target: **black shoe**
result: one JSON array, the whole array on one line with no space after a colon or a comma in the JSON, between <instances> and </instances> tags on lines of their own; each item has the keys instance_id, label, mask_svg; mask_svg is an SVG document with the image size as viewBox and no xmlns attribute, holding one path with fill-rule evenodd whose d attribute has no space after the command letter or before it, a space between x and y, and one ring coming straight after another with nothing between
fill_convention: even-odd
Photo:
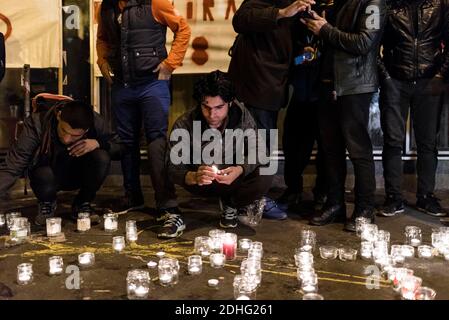
<instances>
[{"instance_id":1,"label":"black shoe","mask_svg":"<svg viewBox=\"0 0 449 320\"><path fill-rule=\"evenodd\" d=\"M314 210L317 211L321 211L323 208L327 200L327 195L325 194L320 194L322 193L316 194L314 192Z\"/></svg>"},{"instance_id":2,"label":"black shoe","mask_svg":"<svg viewBox=\"0 0 449 320\"><path fill-rule=\"evenodd\" d=\"M237 209L234 208L225 203L220 199L221 216L219 224L222 228L233 228L237 227L238 223L238 220Z\"/></svg>"},{"instance_id":3,"label":"black shoe","mask_svg":"<svg viewBox=\"0 0 449 320\"><path fill-rule=\"evenodd\" d=\"M75 221L78 219L78 214L81 212L85 213L89 213L91 224L92 225L98 225L100 222L100 217L95 211L90 202L84 202L84 203L77 205L79 204L73 204L72 207L72 212L71 219Z\"/></svg>"},{"instance_id":4,"label":"black shoe","mask_svg":"<svg viewBox=\"0 0 449 320\"><path fill-rule=\"evenodd\" d=\"M319 214L315 216L311 219L309 223L316 226L321 226L329 224L333 222L339 221L343 221L346 217L346 206L341 204L336 204L338 205L325 205Z\"/></svg>"},{"instance_id":5,"label":"black shoe","mask_svg":"<svg viewBox=\"0 0 449 320\"><path fill-rule=\"evenodd\" d=\"M417 200L416 205L417 209L428 214L432 216L439 217L443 217L447 215L447 213L441 206L439 202L440 199L436 198L433 194L429 194L429 195L421 197L418 197Z\"/></svg>"},{"instance_id":6,"label":"black shoe","mask_svg":"<svg viewBox=\"0 0 449 320\"><path fill-rule=\"evenodd\" d=\"M156 218L156 221L159 222L164 221L168 219L170 215L182 215L182 211L177 207L172 207L170 208L158 209L158 214Z\"/></svg>"},{"instance_id":7,"label":"black shoe","mask_svg":"<svg viewBox=\"0 0 449 320\"><path fill-rule=\"evenodd\" d=\"M286 211L286 210L293 211L297 211L297 210L299 206L302 201L302 193L298 192L294 192L288 189L284 191L284 192L276 201L277 204L280 209Z\"/></svg>"},{"instance_id":8,"label":"black shoe","mask_svg":"<svg viewBox=\"0 0 449 320\"><path fill-rule=\"evenodd\" d=\"M158 238L167 239L176 238L182 235L182 234L186 227L183 221L182 216L178 214L166 213L165 216L166 218L163 225L159 228L157 236Z\"/></svg>"},{"instance_id":9,"label":"black shoe","mask_svg":"<svg viewBox=\"0 0 449 320\"><path fill-rule=\"evenodd\" d=\"M373 208L366 208L364 209L360 209L362 210L355 209L351 217L352 218L347 219L344 226L344 230L350 232L356 232L356 224L355 219L358 217L362 217L369 218L372 225L375 221L375 217L374 210Z\"/></svg>"},{"instance_id":10,"label":"black shoe","mask_svg":"<svg viewBox=\"0 0 449 320\"><path fill-rule=\"evenodd\" d=\"M391 217L396 215L396 214L404 212L404 202L402 199L395 197L391 196L387 196L385 201L382 207L379 211L379 215L386 217Z\"/></svg>"},{"instance_id":11,"label":"black shoe","mask_svg":"<svg viewBox=\"0 0 449 320\"><path fill-rule=\"evenodd\" d=\"M52 202L39 202L38 205L38 213L36 217L35 218L35 224L41 226L46 225L46 219L55 217L55 214L57 206L56 200Z\"/></svg>"},{"instance_id":12,"label":"black shoe","mask_svg":"<svg viewBox=\"0 0 449 320\"><path fill-rule=\"evenodd\" d=\"M140 210L144 208L144 201L143 194L140 192L135 192L125 191L125 196L121 199L120 203L117 208L118 209L113 211L119 215L121 214L125 214L129 212L134 211Z\"/></svg>"}]
</instances>

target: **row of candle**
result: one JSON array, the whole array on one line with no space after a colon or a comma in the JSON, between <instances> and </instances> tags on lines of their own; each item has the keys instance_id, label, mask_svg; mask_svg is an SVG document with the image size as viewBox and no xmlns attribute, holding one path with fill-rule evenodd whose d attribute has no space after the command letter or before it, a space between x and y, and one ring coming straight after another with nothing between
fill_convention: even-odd
<instances>
[{"instance_id":1,"label":"row of candle","mask_svg":"<svg viewBox=\"0 0 449 320\"><path fill-rule=\"evenodd\" d=\"M225 255L226 260L232 261L236 259L237 255L237 248L241 253L246 253L250 247L252 241L249 239L241 239L237 242L237 235L233 233L227 233L223 230L218 229L214 229L210 231L208 236L199 236L195 238L194 243L194 249L196 253L204 257L206 257L214 253L221 253Z\"/></svg>"}]
</instances>

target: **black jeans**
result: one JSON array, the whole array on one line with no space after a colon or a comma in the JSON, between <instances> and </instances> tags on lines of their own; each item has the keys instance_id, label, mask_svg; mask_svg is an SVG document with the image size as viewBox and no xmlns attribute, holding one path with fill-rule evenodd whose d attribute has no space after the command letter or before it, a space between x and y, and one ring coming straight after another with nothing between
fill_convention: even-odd
<instances>
[{"instance_id":1,"label":"black jeans","mask_svg":"<svg viewBox=\"0 0 449 320\"><path fill-rule=\"evenodd\" d=\"M108 174L110 166L110 157L106 150L97 149L78 158L68 156L63 158L66 161L62 161L53 166L38 166L30 172L30 185L38 200L47 202L56 201L56 196L58 191L70 191L79 189L79 192L72 204L78 205L87 202L92 202Z\"/></svg>"},{"instance_id":2,"label":"black jeans","mask_svg":"<svg viewBox=\"0 0 449 320\"><path fill-rule=\"evenodd\" d=\"M326 168L326 175L328 186L328 205L343 204L344 200L345 183L347 170L346 165L346 149L354 168L355 182L354 192L355 196L355 211L374 208L374 195L376 187L372 145L368 130L370 103L374 94L370 93L344 96L338 97L337 101L333 100L331 89L323 87L322 99L319 112L319 125Z\"/></svg>"},{"instance_id":3,"label":"black jeans","mask_svg":"<svg viewBox=\"0 0 449 320\"><path fill-rule=\"evenodd\" d=\"M288 108L284 122L283 143L283 149L285 158L284 169L284 181L290 191L297 193L303 192L303 173L310 160L314 145L316 140L318 147L318 151L316 161L316 169L317 173L314 191L314 194L327 194L327 188L325 178L325 167L319 135L318 118L318 111L319 105L318 101L300 101L296 99L295 93Z\"/></svg>"},{"instance_id":4,"label":"black jeans","mask_svg":"<svg viewBox=\"0 0 449 320\"><path fill-rule=\"evenodd\" d=\"M417 147L417 174L418 178L417 189L417 196L423 196L433 192L435 187L435 177L437 165L437 151L438 134L442 109L442 92L435 92L435 82L430 79L422 79L415 82L402 81L391 78L383 81L380 93L379 103L381 114L381 124L384 136L383 159L385 186L386 194L393 197L401 198L401 190L403 169L402 164L402 155L406 129L407 116L410 111Z\"/></svg>"},{"instance_id":5,"label":"black jeans","mask_svg":"<svg viewBox=\"0 0 449 320\"><path fill-rule=\"evenodd\" d=\"M186 190L194 194L202 196L220 196L226 203L230 203L234 206L238 208L248 205L264 196L268 191L271 184L272 176L264 175L259 175L259 169L257 169L245 177L241 176L238 178L230 185L220 184L215 181L209 185L200 186L196 185L190 186L185 186Z\"/></svg>"}]
</instances>

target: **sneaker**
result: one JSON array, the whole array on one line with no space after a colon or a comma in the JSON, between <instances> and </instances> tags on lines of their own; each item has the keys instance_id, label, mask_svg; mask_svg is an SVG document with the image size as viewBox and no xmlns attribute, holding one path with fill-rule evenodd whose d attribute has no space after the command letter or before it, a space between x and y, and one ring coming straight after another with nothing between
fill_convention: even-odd
<instances>
[{"instance_id":1,"label":"sneaker","mask_svg":"<svg viewBox=\"0 0 449 320\"><path fill-rule=\"evenodd\" d=\"M441 206L439 202L440 199L436 198L433 194L429 194L429 195L421 197L418 197L417 200L416 205L417 209L428 214L432 216L438 217L442 217L446 216L447 213L445 211Z\"/></svg>"},{"instance_id":2,"label":"sneaker","mask_svg":"<svg viewBox=\"0 0 449 320\"><path fill-rule=\"evenodd\" d=\"M182 214L181 210L177 207L172 207L170 208L158 209L158 214L156 218L156 221L159 222L167 220L172 214L179 215L181 216Z\"/></svg>"},{"instance_id":3,"label":"sneaker","mask_svg":"<svg viewBox=\"0 0 449 320\"><path fill-rule=\"evenodd\" d=\"M238 217L238 221L243 224L251 227L255 227L259 225L261 221L263 213L265 206L265 198L256 200L250 204L243 207L238 208L237 213Z\"/></svg>"},{"instance_id":4,"label":"sneaker","mask_svg":"<svg viewBox=\"0 0 449 320\"><path fill-rule=\"evenodd\" d=\"M57 206L56 200L52 202L39 202L38 205L38 213L36 217L35 218L35 224L41 226L46 225L46 219L49 218L54 218Z\"/></svg>"},{"instance_id":5,"label":"sneaker","mask_svg":"<svg viewBox=\"0 0 449 320\"><path fill-rule=\"evenodd\" d=\"M283 210L277 205L276 201L267 197L265 197L265 206L263 214L263 217L267 219L280 220L285 220L287 217L287 213Z\"/></svg>"},{"instance_id":6,"label":"sneaker","mask_svg":"<svg viewBox=\"0 0 449 320\"><path fill-rule=\"evenodd\" d=\"M126 191L124 196L121 200L119 205L118 206L118 210L114 212L120 215L121 214L125 214L129 212L134 211L140 210L144 208L144 200L143 196L141 192L134 192Z\"/></svg>"},{"instance_id":7,"label":"sneaker","mask_svg":"<svg viewBox=\"0 0 449 320\"><path fill-rule=\"evenodd\" d=\"M387 196L387 197L382 207L379 211L379 215L386 217L391 217L396 215L396 214L404 212L404 203L402 199L391 196Z\"/></svg>"},{"instance_id":8,"label":"sneaker","mask_svg":"<svg viewBox=\"0 0 449 320\"><path fill-rule=\"evenodd\" d=\"M184 223L181 215L177 214L166 213L166 218L163 225L159 228L157 236L158 238L167 239L176 238L182 235L182 234L186 227Z\"/></svg>"},{"instance_id":9,"label":"sneaker","mask_svg":"<svg viewBox=\"0 0 449 320\"><path fill-rule=\"evenodd\" d=\"M237 227L238 223L238 219L237 210L234 208L224 203L223 202L221 198L220 197L220 202L219 200L221 211L222 211L220 220L219 225L223 228L233 228Z\"/></svg>"},{"instance_id":10,"label":"sneaker","mask_svg":"<svg viewBox=\"0 0 449 320\"><path fill-rule=\"evenodd\" d=\"M284 191L284 192L276 201L277 204L280 209L285 211L287 210L291 210L295 211L298 207L302 200L302 194L299 192L293 192L288 189Z\"/></svg>"},{"instance_id":11,"label":"sneaker","mask_svg":"<svg viewBox=\"0 0 449 320\"><path fill-rule=\"evenodd\" d=\"M78 218L78 213L82 212L87 213L89 213L90 219L92 225L98 225L100 222L100 215L96 214L95 210L91 204L90 202L85 202L79 205L77 204L72 204L72 217L71 215L72 220L76 221Z\"/></svg>"}]
</instances>

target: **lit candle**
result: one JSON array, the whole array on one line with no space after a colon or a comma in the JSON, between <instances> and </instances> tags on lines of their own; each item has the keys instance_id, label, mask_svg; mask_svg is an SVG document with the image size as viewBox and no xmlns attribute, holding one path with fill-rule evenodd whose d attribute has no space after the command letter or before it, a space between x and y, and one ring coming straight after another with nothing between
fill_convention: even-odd
<instances>
[{"instance_id":1,"label":"lit candle","mask_svg":"<svg viewBox=\"0 0 449 320\"><path fill-rule=\"evenodd\" d=\"M193 275L200 274L202 271L202 257L199 255L188 256L188 270L189 274Z\"/></svg>"},{"instance_id":2,"label":"lit candle","mask_svg":"<svg viewBox=\"0 0 449 320\"><path fill-rule=\"evenodd\" d=\"M246 295L240 295L235 299L238 300L251 300L249 299L251 298Z\"/></svg>"},{"instance_id":3,"label":"lit candle","mask_svg":"<svg viewBox=\"0 0 449 320\"><path fill-rule=\"evenodd\" d=\"M90 214L85 212L81 212L78 214L77 225L77 230L80 232L85 232L89 230L90 230L91 226Z\"/></svg>"},{"instance_id":4,"label":"lit candle","mask_svg":"<svg viewBox=\"0 0 449 320\"><path fill-rule=\"evenodd\" d=\"M126 222L126 237L128 242L135 242L138 240L138 236L137 225L135 220L129 220L127 221Z\"/></svg>"},{"instance_id":5,"label":"lit candle","mask_svg":"<svg viewBox=\"0 0 449 320\"><path fill-rule=\"evenodd\" d=\"M63 273L63 261L62 257L58 256L54 256L49 258L49 274L52 275L58 275Z\"/></svg>"},{"instance_id":6,"label":"lit candle","mask_svg":"<svg viewBox=\"0 0 449 320\"><path fill-rule=\"evenodd\" d=\"M151 269L156 268L158 265L158 263L154 261L150 261L147 263L147 267Z\"/></svg>"},{"instance_id":7,"label":"lit candle","mask_svg":"<svg viewBox=\"0 0 449 320\"><path fill-rule=\"evenodd\" d=\"M412 246L416 247L420 245L421 244L421 240L417 239L411 239L411 240L410 242Z\"/></svg>"},{"instance_id":8,"label":"lit candle","mask_svg":"<svg viewBox=\"0 0 449 320\"><path fill-rule=\"evenodd\" d=\"M149 287L145 286L137 286L134 291L135 295L140 298L146 298L149 292Z\"/></svg>"},{"instance_id":9,"label":"lit candle","mask_svg":"<svg viewBox=\"0 0 449 320\"><path fill-rule=\"evenodd\" d=\"M219 171L217 167L218 166L212 165L212 169L214 173L214 174L218 174Z\"/></svg>"},{"instance_id":10,"label":"lit candle","mask_svg":"<svg viewBox=\"0 0 449 320\"><path fill-rule=\"evenodd\" d=\"M239 240L239 248L241 252L247 252L251 246L252 242L252 240L244 238Z\"/></svg>"},{"instance_id":11,"label":"lit candle","mask_svg":"<svg viewBox=\"0 0 449 320\"><path fill-rule=\"evenodd\" d=\"M237 237L237 235L232 233L226 233L223 237L223 253L225 256L227 261L228 260L234 260L236 257Z\"/></svg>"},{"instance_id":12,"label":"lit candle","mask_svg":"<svg viewBox=\"0 0 449 320\"><path fill-rule=\"evenodd\" d=\"M135 269L135 270L128 271L127 279L127 289L128 299L143 299L147 298L150 288L150 277L148 271Z\"/></svg>"},{"instance_id":13,"label":"lit candle","mask_svg":"<svg viewBox=\"0 0 449 320\"><path fill-rule=\"evenodd\" d=\"M210 263L211 267L216 268L220 268L224 266L225 260L225 255L220 253L215 253L210 255Z\"/></svg>"},{"instance_id":14,"label":"lit candle","mask_svg":"<svg viewBox=\"0 0 449 320\"><path fill-rule=\"evenodd\" d=\"M80 265L85 266L89 266L93 264L95 260L95 258L94 254L90 252L85 252L87 253L83 253L78 256L78 260Z\"/></svg>"},{"instance_id":15,"label":"lit candle","mask_svg":"<svg viewBox=\"0 0 449 320\"><path fill-rule=\"evenodd\" d=\"M171 280L172 282L173 276L173 275L169 273L164 273L159 275L159 279L161 284L164 285L170 284Z\"/></svg>"},{"instance_id":16,"label":"lit candle","mask_svg":"<svg viewBox=\"0 0 449 320\"><path fill-rule=\"evenodd\" d=\"M20 285L24 285L28 284L32 281L33 277L32 263L22 263L17 266L17 283Z\"/></svg>"},{"instance_id":17,"label":"lit candle","mask_svg":"<svg viewBox=\"0 0 449 320\"><path fill-rule=\"evenodd\" d=\"M123 236L115 236L117 237L113 237L113 241L112 243L113 249L117 252L121 252L125 247L125 240Z\"/></svg>"},{"instance_id":18,"label":"lit candle","mask_svg":"<svg viewBox=\"0 0 449 320\"><path fill-rule=\"evenodd\" d=\"M117 231L118 227L118 215L114 213L106 213L108 214L104 214L104 229L105 231L112 232Z\"/></svg>"},{"instance_id":19,"label":"lit candle","mask_svg":"<svg viewBox=\"0 0 449 320\"><path fill-rule=\"evenodd\" d=\"M422 245L418 247L418 257L423 258L424 258L428 259L433 257L432 248L431 246L426 245Z\"/></svg>"},{"instance_id":20,"label":"lit candle","mask_svg":"<svg viewBox=\"0 0 449 320\"><path fill-rule=\"evenodd\" d=\"M6 223L5 215L0 213L0 227L3 227Z\"/></svg>"},{"instance_id":21,"label":"lit candle","mask_svg":"<svg viewBox=\"0 0 449 320\"><path fill-rule=\"evenodd\" d=\"M61 223L62 219L60 218L47 218L46 221L47 232L47 236L50 237L57 236L61 234Z\"/></svg>"}]
</instances>

